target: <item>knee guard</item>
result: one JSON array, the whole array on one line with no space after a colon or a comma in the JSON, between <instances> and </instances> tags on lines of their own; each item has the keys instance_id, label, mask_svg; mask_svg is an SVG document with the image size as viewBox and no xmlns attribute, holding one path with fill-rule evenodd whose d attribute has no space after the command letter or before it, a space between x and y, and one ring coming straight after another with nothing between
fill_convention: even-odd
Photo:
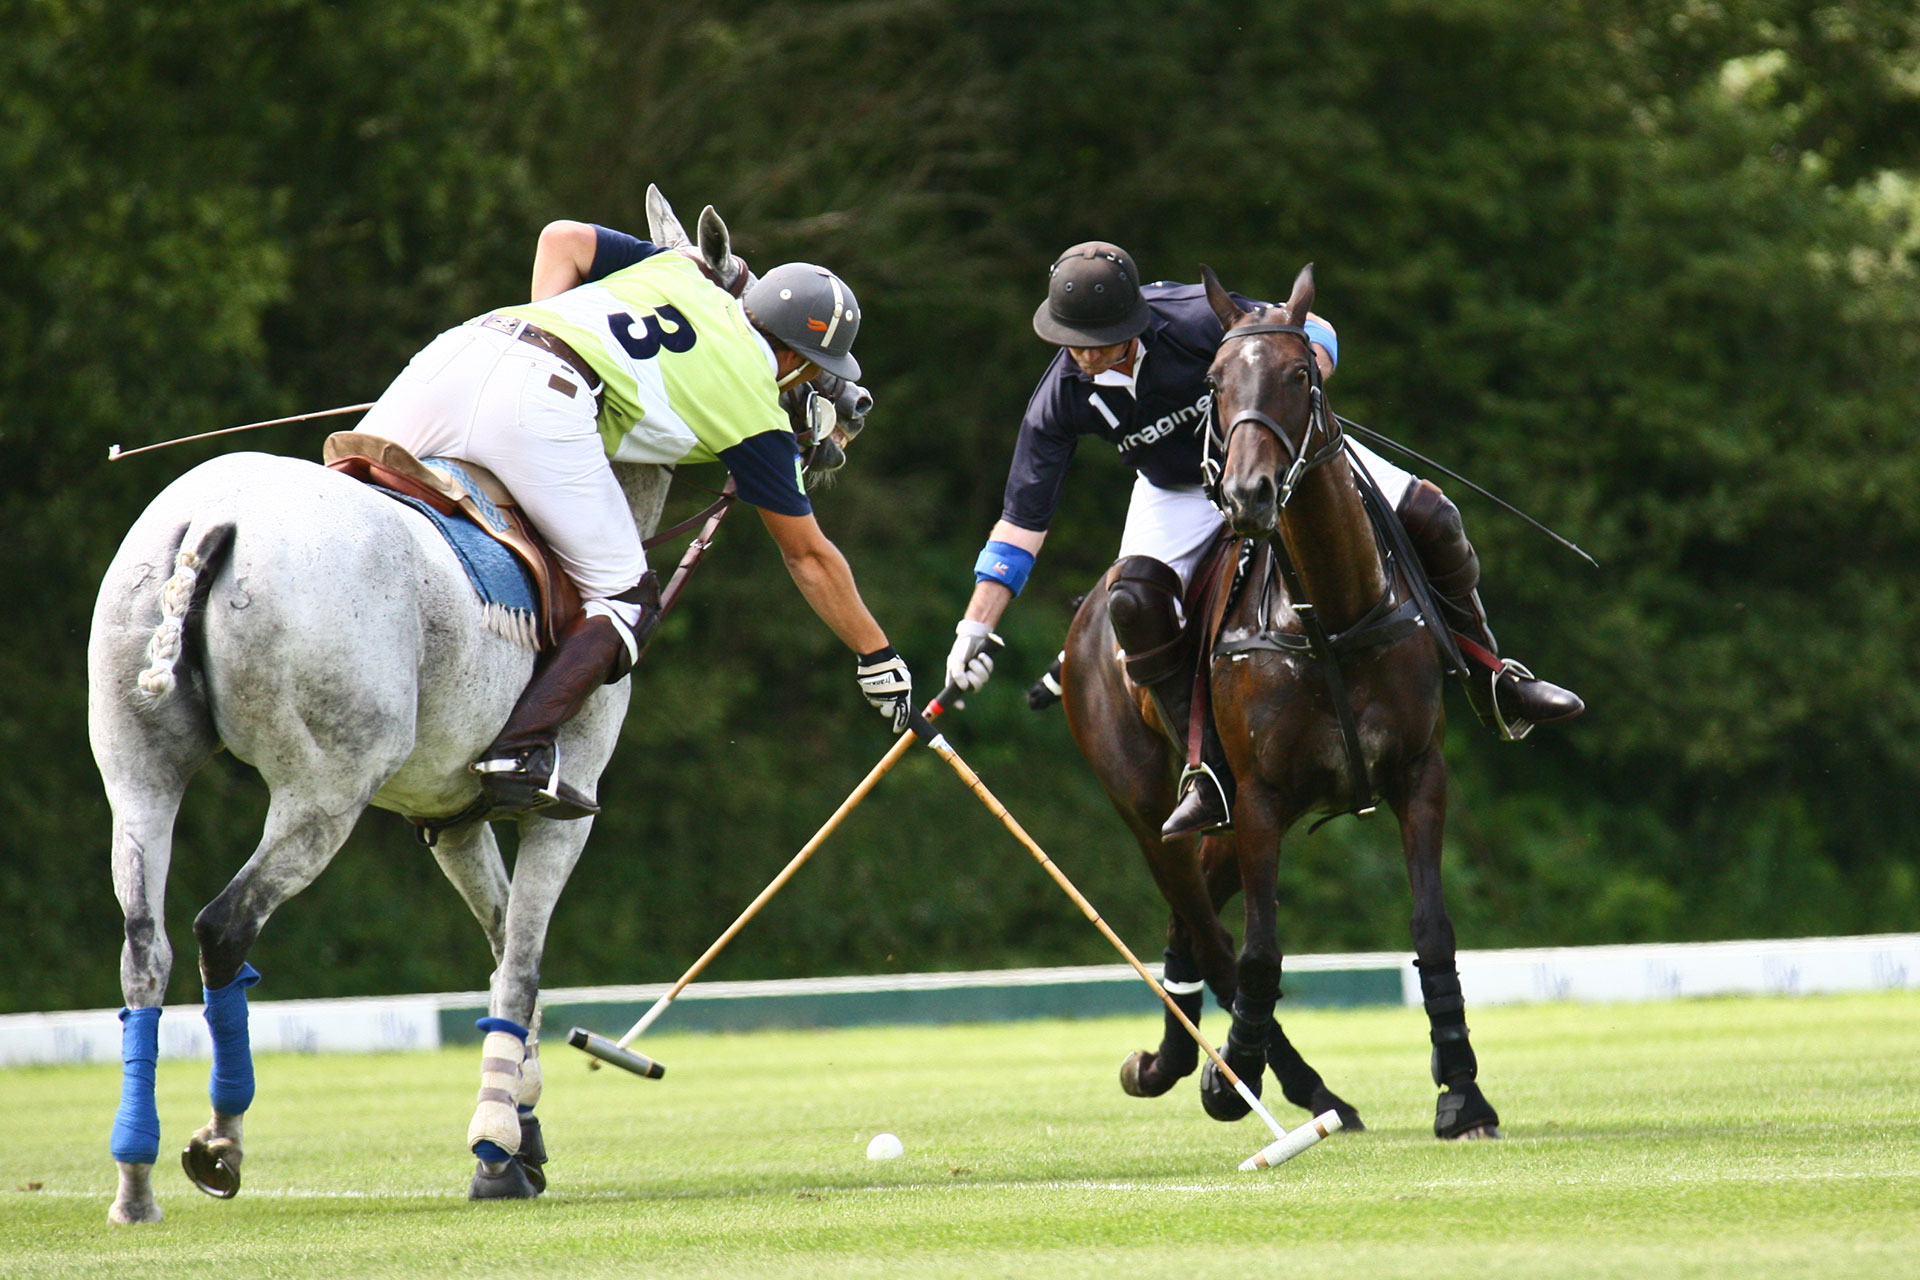
<instances>
[{"instance_id":1,"label":"knee guard","mask_svg":"<svg viewBox=\"0 0 1920 1280\"><path fill-rule=\"evenodd\" d=\"M1397 513L1437 593L1450 600L1467 596L1476 590L1481 576L1478 557L1466 535L1458 508L1436 485L1423 479L1412 487Z\"/></svg>"},{"instance_id":2,"label":"knee guard","mask_svg":"<svg viewBox=\"0 0 1920 1280\"><path fill-rule=\"evenodd\" d=\"M629 674L658 624L663 612L657 573L648 569L635 586L613 597L588 602L583 611L587 617L599 616L607 618L619 633L623 643L622 652L616 656L605 683L615 683Z\"/></svg>"},{"instance_id":3,"label":"knee guard","mask_svg":"<svg viewBox=\"0 0 1920 1280\"><path fill-rule=\"evenodd\" d=\"M1119 644L1126 651L1126 672L1135 683L1150 686L1190 670L1180 615L1181 579L1171 567L1153 557L1131 556L1120 560L1110 571L1107 602L1109 617Z\"/></svg>"}]
</instances>

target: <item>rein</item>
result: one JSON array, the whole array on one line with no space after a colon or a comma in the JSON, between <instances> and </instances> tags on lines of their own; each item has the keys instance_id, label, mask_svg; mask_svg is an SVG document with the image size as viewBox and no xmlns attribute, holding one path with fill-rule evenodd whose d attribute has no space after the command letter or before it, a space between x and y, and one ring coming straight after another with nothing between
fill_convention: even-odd
<instances>
[{"instance_id":1,"label":"rein","mask_svg":"<svg viewBox=\"0 0 1920 1280\"><path fill-rule=\"evenodd\" d=\"M731 476L726 485L713 503L668 529L657 533L642 542L643 550L649 550L691 529L714 516L716 526L719 519L735 501Z\"/></svg>"},{"instance_id":2,"label":"rein","mask_svg":"<svg viewBox=\"0 0 1920 1280\"><path fill-rule=\"evenodd\" d=\"M1342 652L1394 643L1424 625L1417 601L1412 598L1393 604L1392 552L1382 546L1387 585L1379 601L1358 621L1338 635L1329 635L1305 590L1285 541L1276 530L1265 538L1269 548L1267 587L1276 568L1305 634L1299 637L1270 629L1266 598L1259 602L1255 635L1216 644L1212 656L1240 660L1251 651L1266 650L1307 658L1321 673L1338 725L1349 764L1350 787L1347 811L1360 818L1375 812L1373 783L1339 661ZM1228 330L1221 341L1271 334L1295 335L1307 343L1310 408L1307 429L1298 447L1274 418L1257 408L1242 408L1223 429L1216 396L1210 400L1208 428L1203 449L1203 484L1210 502L1225 514L1221 496L1224 462L1233 431L1248 422L1267 430L1281 445L1290 461L1278 490L1276 508L1283 510L1305 474L1330 462L1345 450L1338 419L1327 412L1320 371L1303 325L1256 322ZM1311 446L1316 430L1326 439L1316 452ZM1311 830L1340 815L1334 814L1317 822Z\"/></svg>"}]
</instances>

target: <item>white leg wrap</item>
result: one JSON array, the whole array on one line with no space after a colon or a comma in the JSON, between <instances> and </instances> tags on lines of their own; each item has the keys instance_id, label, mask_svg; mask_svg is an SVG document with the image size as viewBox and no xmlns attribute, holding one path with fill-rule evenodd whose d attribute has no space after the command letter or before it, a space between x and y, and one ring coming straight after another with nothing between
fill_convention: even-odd
<instances>
[{"instance_id":1,"label":"white leg wrap","mask_svg":"<svg viewBox=\"0 0 1920 1280\"><path fill-rule=\"evenodd\" d=\"M510 1154L518 1152L520 1133L517 1105L521 1082L521 1067L526 1048L518 1036L502 1031L492 1031L486 1035L483 1045L482 1079L475 1112L469 1128L467 1140L469 1148L483 1140L491 1141Z\"/></svg>"},{"instance_id":2,"label":"white leg wrap","mask_svg":"<svg viewBox=\"0 0 1920 1280\"><path fill-rule=\"evenodd\" d=\"M531 1109L537 1106L542 1092L543 1076L536 1045L530 1041L527 1048L527 1055L521 1064L520 1075L520 1087L517 1102L520 1107Z\"/></svg>"}]
</instances>

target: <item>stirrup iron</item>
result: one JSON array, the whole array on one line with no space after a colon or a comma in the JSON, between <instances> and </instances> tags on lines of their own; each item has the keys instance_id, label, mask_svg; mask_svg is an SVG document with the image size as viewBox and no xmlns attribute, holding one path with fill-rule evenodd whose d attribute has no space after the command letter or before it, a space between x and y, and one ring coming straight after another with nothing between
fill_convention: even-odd
<instances>
[{"instance_id":1,"label":"stirrup iron","mask_svg":"<svg viewBox=\"0 0 1920 1280\"><path fill-rule=\"evenodd\" d=\"M1489 673L1492 716L1501 738L1506 741L1518 741L1524 739L1535 727L1533 723L1518 716L1510 723L1501 711L1499 693L1501 679L1509 675L1515 676L1516 681L1539 679L1524 665L1513 658L1503 658L1500 669Z\"/></svg>"}]
</instances>

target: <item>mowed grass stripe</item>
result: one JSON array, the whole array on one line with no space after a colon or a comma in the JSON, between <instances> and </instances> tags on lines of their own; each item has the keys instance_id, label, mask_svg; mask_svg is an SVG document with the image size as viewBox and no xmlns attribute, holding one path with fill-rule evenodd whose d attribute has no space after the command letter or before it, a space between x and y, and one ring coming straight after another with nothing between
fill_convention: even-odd
<instances>
[{"instance_id":1,"label":"mowed grass stripe","mask_svg":"<svg viewBox=\"0 0 1920 1280\"><path fill-rule=\"evenodd\" d=\"M216 1203L189 1188L171 1156L206 1115L204 1064L163 1063L159 1077L165 1156L156 1176L169 1220L155 1229L111 1229L103 1219L114 1181L104 1146L118 1085L112 1067L0 1071L9 1140L0 1145L0 1275L464 1275L506 1267L535 1274L686 1276L1230 1276L1270 1267L1305 1276L1913 1276L1920 1253L1920 995L1892 995L1470 1010L1485 1086L1510 1136L1496 1144L1433 1141L1423 1018L1417 1009L1282 1012L1293 1040L1368 1120L1369 1133L1337 1136L1280 1170L1240 1175L1234 1165L1265 1142L1256 1120L1220 1126L1202 1116L1191 1079L1163 1100L1130 1100L1116 1086L1119 1058L1158 1039L1157 1019L649 1037L648 1050L670 1066L661 1083L586 1067L557 1037L545 1052L552 1193L535 1204L468 1205L461 1143L478 1074L474 1050L367 1057L262 1057L241 1197ZM866 1140L884 1128L904 1139L907 1155L886 1164L865 1159Z\"/></svg>"}]
</instances>

